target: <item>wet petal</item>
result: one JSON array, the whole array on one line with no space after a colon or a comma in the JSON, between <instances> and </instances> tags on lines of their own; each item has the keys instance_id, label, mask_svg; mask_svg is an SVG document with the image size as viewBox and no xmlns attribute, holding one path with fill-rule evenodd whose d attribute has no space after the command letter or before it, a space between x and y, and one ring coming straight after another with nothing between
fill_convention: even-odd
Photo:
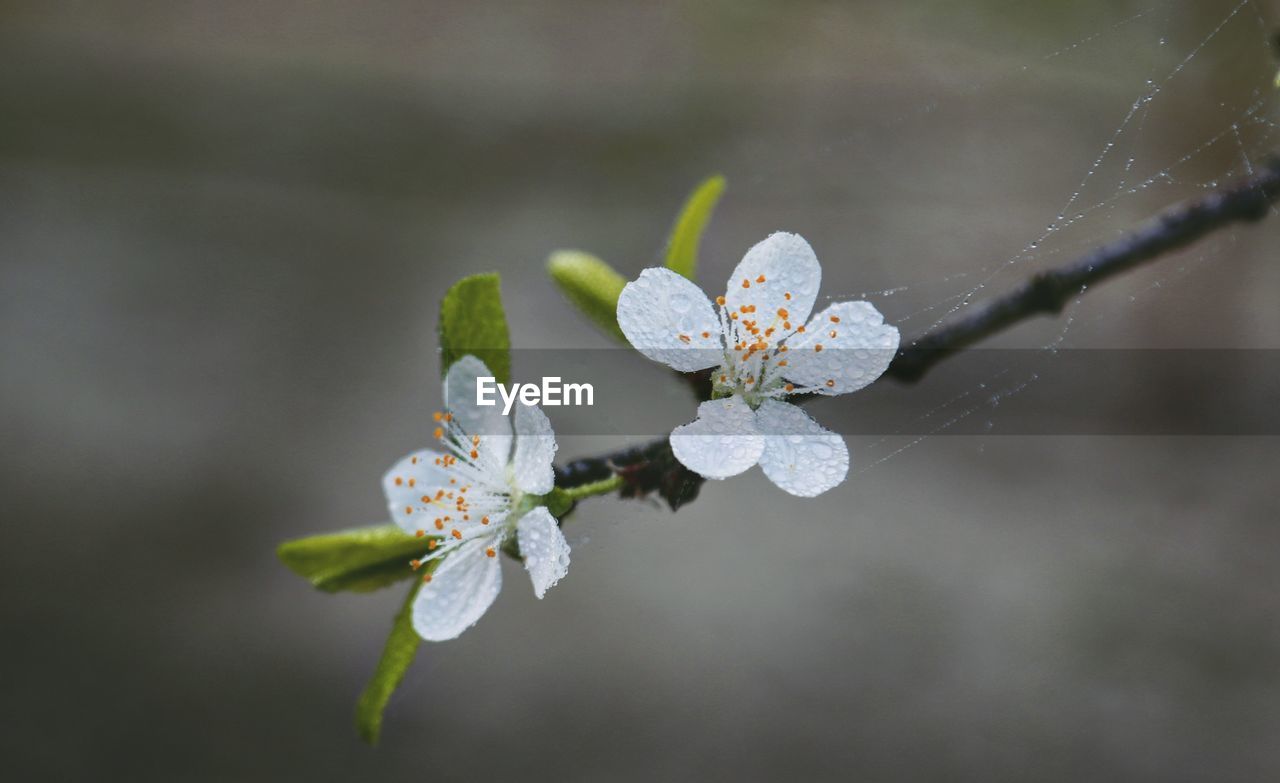
<instances>
[{"instance_id":1,"label":"wet petal","mask_svg":"<svg viewBox=\"0 0 1280 783\"><path fill-rule=\"evenodd\" d=\"M541 495L551 491L554 484L553 462L557 446L550 422L545 414L536 406L517 404L513 413L516 438L512 460L515 484L524 492Z\"/></svg>"},{"instance_id":2,"label":"wet petal","mask_svg":"<svg viewBox=\"0 0 1280 783\"><path fill-rule=\"evenodd\" d=\"M777 232L758 243L748 251L728 281L725 306L732 312L740 312L743 305L755 308L753 318L763 330L772 326L781 330L783 323L790 322L793 329L801 325L810 315L821 281L821 267L813 250L803 238L796 234ZM779 310L786 310L786 318L779 316Z\"/></svg>"},{"instance_id":3,"label":"wet petal","mask_svg":"<svg viewBox=\"0 0 1280 783\"><path fill-rule=\"evenodd\" d=\"M757 412L758 426L763 434L764 450L760 463L766 475L779 487L791 494L803 497L816 496L840 484L846 477L849 465L849 455L846 445L840 436L825 429L798 407L787 403L770 400L763 403Z\"/></svg>"},{"instance_id":4,"label":"wet petal","mask_svg":"<svg viewBox=\"0 0 1280 783\"><path fill-rule=\"evenodd\" d=\"M532 582L535 594L539 599L566 574L570 560L570 549L555 519L545 507L538 507L524 515L516 524L519 548Z\"/></svg>"},{"instance_id":5,"label":"wet petal","mask_svg":"<svg viewBox=\"0 0 1280 783\"><path fill-rule=\"evenodd\" d=\"M702 402L698 409L698 417L694 422L676 428L669 438L675 457L689 469L707 478L720 479L739 474L758 463L764 448L764 440L756 428L755 414L740 396Z\"/></svg>"},{"instance_id":6,"label":"wet petal","mask_svg":"<svg viewBox=\"0 0 1280 783\"><path fill-rule=\"evenodd\" d=\"M451 490L449 472L435 463L441 454L428 450L422 450L410 454L395 464L383 477L383 486L392 520L409 534L426 527L435 513L421 498L434 496L438 490Z\"/></svg>"},{"instance_id":7,"label":"wet petal","mask_svg":"<svg viewBox=\"0 0 1280 783\"><path fill-rule=\"evenodd\" d=\"M717 315L705 294L689 280L668 269L653 268L644 270L638 279L627 284L620 295L617 310L618 323L631 345L650 359L664 363L681 372L692 372L717 365L723 357L720 338L721 330Z\"/></svg>"},{"instance_id":8,"label":"wet petal","mask_svg":"<svg viewBox=\"0 0 1280 783\"><path fill-rule=\"evenodd\" d=\"M431 580L421 588L413 606L413 626L420 636L429 641L445 641L455 638L478 621L493 602L501 588L501 569L497 558L485 554L491 543L488 539L478 539L462 545L447 556L433 574Z\"/></svg>"},{"instance_id":9,"label":"wet petal","mask_svg":"<svg viewBox=\"0 0 1280 783\"><path fill-rule=\"evenodd\" d=\"M494 376L482 361L472 355L466 355L453 364L448 371L444 385L445 408L453 415L455 421L468 437L479 436L480 464L489 472L505 470L510 454L512 437L510 420L502 412L501 402L491 406L479 406L476 402L477 395L476 386L477 378Z\"/></svg>"},{"instance_id":10,"label":"wet petal","mask_svg":"<svg viewBox=\"0 0 1280 783\"><path fill-rule=\"evenodd\" d=\"M785 342L788 349L785 377L799 386L813 387L822 394L842 394L864 388L883 374L896 353L899 343L899 333L895 326L884 324L882 315L871 303L860 301L832 304L811 320L803 334L795 335Z\"/></svg>"}]
</instances>

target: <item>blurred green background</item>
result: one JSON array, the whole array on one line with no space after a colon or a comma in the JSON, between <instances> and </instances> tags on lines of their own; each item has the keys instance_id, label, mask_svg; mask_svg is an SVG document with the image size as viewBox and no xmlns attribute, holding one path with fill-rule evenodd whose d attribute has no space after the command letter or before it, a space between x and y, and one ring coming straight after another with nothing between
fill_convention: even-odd
<instances>
[{"instance_id":1,"label":"blurred green background","mask_svg":"<svg viewBox=\"0 0 1280 783\"><path fill-rule=\"evenodd\" d=\"M1280 15L1274 2L572 2L8 2L0 5L0 401L2 412L4 756L10 780L652 780L656 779L1265 780L1280 775L1280 578L1277 564L1280 446L1273 437L999 437L999 410L987 410L992 437L934 436L875 465L899 444L851 437L855 475L821 500L797 501L759 480L713 483L682 513L606 500L584 505L570 527L571 574L540 603L509 567L508 588L482 622L454 643L426 647L391 706L378 750L359 744L350 715L401 595L318 595L274 560L284 538L382 520L381 472L426 440L439 395L432 329L441 292L464 273L501 271L517 348L607 347L546 281L545 254L561 246L590 248L631 277L653 260L686 189L716 170L730 187L703 245L702 281L713 294L747 246L775 229L804 233L824 261L824 296L866 293L907 334L922 330L990 276L977 299L1109 238L1160 207L1237 176L1280 144L1269 37ZM998 345L1153 348L1280 348L1278 221L1234 230L1093 293L1061 319L1037 321L1001 337ZM1177 380L1116 377L1114 417L1159 407ZM639 357L627 367L638 407L669 377ZM1019 256L1067 204L1088 214ZM561 440L567 459L620 445L586 436ZM852 397L823 410L858 411Z\"/></svg>"}]
</instances>

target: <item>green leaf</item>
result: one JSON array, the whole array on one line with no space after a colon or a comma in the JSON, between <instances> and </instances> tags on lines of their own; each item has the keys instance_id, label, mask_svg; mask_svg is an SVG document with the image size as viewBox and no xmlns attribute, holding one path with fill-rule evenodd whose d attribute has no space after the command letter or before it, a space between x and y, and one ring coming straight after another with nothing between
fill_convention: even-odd
<instances>
[{"instance_id":1,"label":"green leaf","mask_svg":"<svg viewBox=\"0 0 1280 783\"><path fill-rule=\"evenodd\" d=\"M722 175L713 175L702 182L691 194L685 203L669 237L665 261L666 267L691 280L695 279L700 241L711 215L725 188L726 181Z\"/></svg>"},{"instance_id":2,"label":"green leaf","mask_svg":"<svg viewBox=\"0 0 1280 783\"><path fill-rule=\"evenodd\" d=\"M573 250L561 250L552 253L548 260L548 271L553 280L565 296L606 333L624 342L626 338L618 325L616 313L618 299L627 281L604 261L589 253Z\"/></svg>"},{"instance_id":3,"label":"green leaf","mask_svg":"<svg viewBox=\"0 0 1280 783\"><path fill-rule=\"evenodd\" d=\"M409 592L404 603L395 618L375 671L358 700L355 717L357 730L363 740L371 745L376 745L379 739L385 708L391 696L403 679L408 668L415 658L421 639L412 627L412 605L423 582L419 579Z\"/></svg>"},{"instance_id":4,"label":"green leaf","mask_svg":"<svg viewBox=\"0 0 1280 783\"><path fill-rule=\"evenodd\" d=\"M454 284L445 295L441 306L438 329L441 354L441 375L445 375L452 364L467 354L471 354L482 360L494 374L499 383L510 383L510 340L500 292L499 276L494 273L468 276Z\"/></svg>"},{"instance_id":5,"label":"green leaf","mask_svg":"<svg viewBox=\"0 0 1280 783\"><path fill-rule=\"evenodd\" d=\"M393 524L344 531L288 541L278 546L277 553L280 560L294 572L310 581L315 587L328 592L342 591L369 592L413 576L409 561L427 551L429 537L420 538L408 535Z\"/></svg>"}]
</instances>

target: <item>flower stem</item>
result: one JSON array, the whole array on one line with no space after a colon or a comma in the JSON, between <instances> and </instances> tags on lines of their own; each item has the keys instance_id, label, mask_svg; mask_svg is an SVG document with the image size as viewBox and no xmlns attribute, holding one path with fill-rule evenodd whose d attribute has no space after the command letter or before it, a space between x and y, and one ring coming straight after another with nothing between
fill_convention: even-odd
<instances>
[{"instance_id":1,"label":"flower stem","mask_svg":"<svg viewBox=\"0 0 1280 783\"><path fill-rule=\"evenodd\" d=\"M570 501L577 501L589 497L609 494L621 488L623 484L623 477L616 474L607 478L569 488L562 489L563 497Z\"/></svg>"}]
</instances>

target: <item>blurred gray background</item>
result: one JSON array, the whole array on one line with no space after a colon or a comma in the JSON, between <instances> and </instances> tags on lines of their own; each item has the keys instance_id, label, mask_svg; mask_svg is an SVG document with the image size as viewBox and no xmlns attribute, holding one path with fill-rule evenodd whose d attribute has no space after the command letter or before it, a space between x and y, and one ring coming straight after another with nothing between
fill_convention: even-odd
<instances>
[{"instance_id":1,"label":"blurred gray background","mask_svg":"<svg viewBox=\"0 0 1280 783\"><path fill-rule=\"evenodd\" d=\"M824 297L869 296L908 335L925 328L985 280L976 300L1109 238L1161 207L1237 176L1279 144L1269 36L1280 18L1274 2L540 2L5 2L0 9L0 396L2 433L4 754L7 779L306 780L474 779L1269 780L1280 774L1280 592L1276 438L1001 436L999 404L1023 379L998 375L973 395L991 435L893 439L854 437L851 480L819 500L796 501L760 479L715 483L677 516L646 503L588 502L570 523L571 574L540 603L510 563L506 590L483 621L456 642L426 647L389 709L382 747L361 746L350 723L355 698L373 667L401 589L361 597L319 595L274 560L280 540L382 519L381 472L427 439L439 394L433 327L440 294L461 274L499 270L518 348L607 347L545 280L545 254L564 246L592 249L631 276L653 261L687 188L717 170L731 185L703 246L702 280L713 295L747 246L777 228L804 233L824 260ZM1279 220L1230 232L1092 293L1062 318L1026 324L994 344L1019 347L1280 348ZM1177 397L1178 378L1115 377L1115 421ZM639 356L625 367L639 407L670 378ZM563 437L566 459L619 446L615 439ZM1062 209L1088 213L1021 254ZM857 416L856 397L814 406L819 417ZM662 392L676 423L692 417L692 401ZM933 421L974 408L962 399ZM900 389L907 410L923 391Z\"/></svg>"}]
</instances>

